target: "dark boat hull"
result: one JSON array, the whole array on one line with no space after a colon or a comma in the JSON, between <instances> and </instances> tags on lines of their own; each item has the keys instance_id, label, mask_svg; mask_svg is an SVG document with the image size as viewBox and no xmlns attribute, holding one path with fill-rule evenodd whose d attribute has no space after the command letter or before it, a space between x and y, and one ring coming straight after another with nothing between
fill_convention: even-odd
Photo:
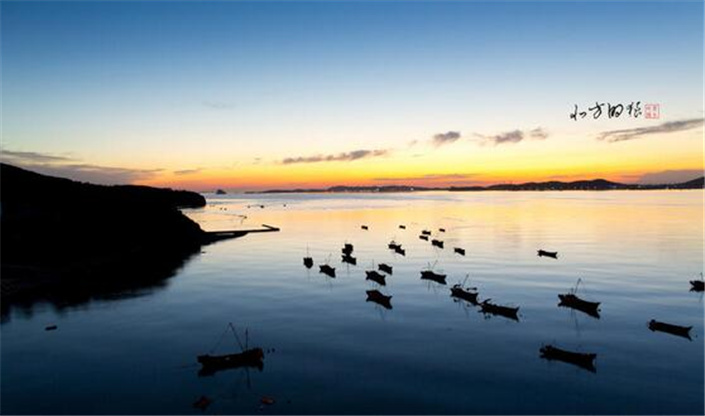
<instances>
[{"instance_id":1,"label":"dark boat hull","mask_svg":"<svg viewBox=\"0 0 705 416\"><path fill-rule=\"evenodd\" d=\"M518 321L518 313L519 307L509 307L496 305L486 301L480 304L482 313L500 316L517 321Z\"/></svg>"},{"instance_id":2,"label":"dark boat hull","mask_svg":"<svg viewBox=\"0 0 705 416\"><path fill-rule=\"evenodd\" d=\"M379 264L378 267L379 270L389 274L393 274L393 267L386 264Z\"/></svg>"},{"instance_id":3,"label":"dark boat hull","mask_svg":"<svg viewBox=\"0 0 705 416\"><path fill-rule=\"evenodd\" d=\"M444 242L439 240L434 240L436 239L432 240L432 245L440 248L444 248Z\"/></svg>"},{"instance_id":4,"label":"dark boat hull","mask_svg":"<svg viewBox=\"0 0 705 416\"><path fill-rule=\"evenodd\" d=\"M373 270L374 271L366 271L366 279L377 283L383 286L387 285L386 284L385 276Z\"/></svg>"},{"instance_id":5,"label":"dark boat hull","mask_svg":"<svg viewBox=\"0 0 705 416\"><path fill-rule=\"evenodd\" d=\"M355 265L357 264L357 260L356 258L349 255L343 255L342 258L342 262L353 265Z\"/></svg>"},{"instance_id":6,"label":"dark boat hull","mask_svg":"<svg viewBox=\"0 0 705 416\"><path fill-rule=\"evenodd\" d=\"M369 290L371 291L366 291L367 297L366 301L369 301L378 304L386 309L391 310L392 309L391 300L392 296L387 296L376 290Z\"/></svg>"},{"instance_id":7,"label":"dark boat hull","mask_svg":"<svg viewBox=\"0 0 705 416\"><path fill-rule=\"evenodd\" d=\"M465 249L459 248L455 247L457 248L454 248L454 252L461 255L465 256L466 252Z\"/></svg>"},{"instance_id":8,"label":"dark boat hull","mask_svg":"<svg viewBox=\"0 0 705 416\"><path fill-rule=\"evenodd\" d=\"M691 287L691 291L702 292L705 290L705 283L701 280L692 280L694 281L690 281Z\"/></svg>"},{"instance_id":9,"label":"dark boat hull","mask_svg":"<svg viewBox=\"0 0 705 416\"><path fill-rule=\"evenodd\" d=\"M593 353L582 353L564 350L550 345L541 348L540 350L541 358L549 360L554 360L572 364L589 371L595 373L596 369L594 365L594 361L597 355Z\"/></svg>"},{"instance_id":10,"label":"dark boat hull","mask_svg":"<svg viewBox=\"0 0 705 416\"><path fill-rule=\"evenodd\" d=\"M537 255L540 257L548 257L552 258L557 259L558 255L558 253L556 252L550 252L542 250L538 250Z\"/></svg>"},{"instance_id":11,"label":"dark boat hull","mask_svg":"<svg viewBox=\"0 0 705 416\"><path fill-rule=\"evenodd\" d=\"M429 239L428 235L420 235L419 238L420 239L427 241L429 240Z\"/></svg>"},{"instance_id":12,"label":"dark boat hull","mask_svg":"<svg viewBox=\"0 0 705 416\"><path fill-rule=\"evenodd\" d=\"M257 368L261 370L263 367L264 351L260 348L252 348L241 353L217 356L207 355L201 355L197 357L197 361L202 365L199 375L204 376L213 375L218 371L237 368L248 367Z\"/></svg>"},{"instance_id":13,"label":"dark boat hull","mask_svg":"<svg viewBox=\"0 0 705 416\"><path fill-rule=\"evenodd\" d=\"M305 257L303 260L303 263L307 269L308 267L309 269L313 267L313 259L309 257Z\"/></svg>"},{"instance_id":14,"label":"dark boat hull","mask_svg":"<svg viewBox=\"0 0 705 416\"><path fill-rule=\"evenodd\" d=\"M421 279L433 281L444 285L446 284L446 275L440 274L435 273L431 271L422 271L421 274Z\"/></svg>"},{"instance_id":15,"label":"dark boat hull","mask_svg":"<svg viewBox=\"0 0 705 416\"><path fill-rule=\"evenodd\" d=\"M690 333L692 326L687 327L651 320L648 325L648 327L651 331L658 332L662 332L692 340Z\"/></svg>"},{"instance_id":16,"label":"dark boat hull","mask_svg":"<svg viewBox=\"0 0 705 416\"><path fill-rule=\"evenodd\" d=\"M320 266L319 267L319 272L327 275L330 277L335 277L335 268L332 267L327 265L322 265Z\"/></svg>"},{"instance_id":17,"label":"dark boat hull","mask_svg":"<svg viewBox=\"0 0 705 416\"><path fill-rule=\"evenodd\" d=\"M478 293L474 292L470 292L459 287L451 287L451 296L457 298L464 300L476 306L478 303L477 301Z\"/></svg>"},{"instance_id":18,"label":"dark boat hull","mask_svg":"<svg viewBox=\"0 0 705 416\"><path fill-rule=\"evenodd\" d=\"M571 294L559 294L558 296L560 300L558 306L566 307L583 312L584 313L599 319L600 317L599 312L599 308L600 302L591 302L581 299L575 295Z\"/></svg>"}]
</instances>

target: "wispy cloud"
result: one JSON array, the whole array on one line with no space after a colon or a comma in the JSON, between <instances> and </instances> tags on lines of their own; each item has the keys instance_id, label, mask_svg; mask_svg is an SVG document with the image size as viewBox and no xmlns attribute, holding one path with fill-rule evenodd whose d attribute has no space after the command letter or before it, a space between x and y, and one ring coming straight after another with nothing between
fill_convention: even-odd
<instances>
[{"instance_id":1,"label":"wispy cloud","mask_svg":"<svg viewBox=\"0 0 705 416\"><path fill-rule=\"evenodd\" d=\"M429 174L418 176L394 177L383 177L373 179L379 181L383 181L387 182L394 181L438 181L460 179L468 179L477 176L477 174L456 173L452 174Z\"/></svg>"},{"instance_id":2,"label":"wispy cloud","mask_svg":"<svg viewBox=\"0 0 705 416\"><path fill-rule=\"evenodd\" d=\"M0 153L2 155L2 159L8 161L8 163L14 163L11 161L27 163L43 163L66 162L76 160L68 157L52 155L34 152L13 151L5 150L3 149Z\"/></svg>"},{"instance_id":3,"label":"wispy cloud","mask_svg":"<svg viewBox=\"0 0 705 416\"><path fill-rule=\"evenodd\" d=\"M353 161L366 158L385 156L389 154L389 150L383 149L377 150L357 150L349 152L327 155L319 155L304 157L285 158L280 162L283 164L310 163L342 161Z\"/></svg>"},{"instance_id":4,"label":"wispy cloud","mask_svg":"<svg viewBox=\"0 0 705 416\"><path fill-rule=\"evenodd\" d=\"M200 168L192 168L194 169L189 169L177 170L173 171L174 174L180 176L193 174L201 172L204 169Z\"/></svg>"},{"instance_id":5,"label":"wispy cloud","mask_svg":"<svg viewBox=\"0 0 705 416\"><path fill-rule=\"evenodd\" d=\"M441 133L437 134L432 137L432 143L438 147L443 145L452 143L456 141L461 138L461 133L458 131L449 131L445 133Z\"/></svg>"},{"instance_id":6,"label":"wispy cloud","mask_svg":"<svg viewBox=\"0 0 705 416\"><path fill-rule=\"evenodd\" d=\"M226 102L220 101L203 101L203 105L208 108L220 110L234 108L236 105L233 103Z\"/></svg>"},{"instance_id":7,"label":"wispy cloud","mask_svg":"<svg viewBox=\"0 0 705 416\"><path fill-rule=\"evenodd\" d=\"M629 129L606 131L598 134L597 139L611 143L642 138L643 136L661 133L669 133L689 130L692 129L703 126L703 118L698 118L696 119L690 119L667 122L654 126Z\"/></svg>"},{"instance_id":8,"label":"wispy cloud","mask_svg":"<svg viewBox=\"0 0 705 416\"><path fill-rule=\"evenodd\" d=\"M511 143L518 143L526 139L543 140L547 139L549 137L549 133L545 129L538 127L527 131L518 129L494 135L484 135L477 133L474 134L481 139L481 144L488 144L497 145Z\"/></svg>"},{"instance_id":9,"label":"wispy cloud","mask_svg":"<svg viewBox=\"0 0 705 416\"><path fill-rule=\"evenodd\" d=\"M131 183L152 178L163 169L138 169L115 167L110 167L81 163L75 159L67 157L34 152L11 151L3 149L1 153L3 162L19 166L43 174L71 179L79 181L103 184L118 184Z\"/></svg>"}]
</instances>

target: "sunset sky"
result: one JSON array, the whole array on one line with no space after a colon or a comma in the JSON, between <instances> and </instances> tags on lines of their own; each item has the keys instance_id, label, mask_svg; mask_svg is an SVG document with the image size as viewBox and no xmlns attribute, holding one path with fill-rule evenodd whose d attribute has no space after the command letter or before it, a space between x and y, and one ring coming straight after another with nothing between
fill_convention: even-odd
<instances>
[{"instance_id":1,"label":"sunset sky","mask_svg":"<svg viewBox=\"0 0 705 416\"><path fill-rule=\"evenodd\" d=\"M600 178L629 182L670 182L691 179L703 173L703 2L433 2L281 2L1 2L2 29L2 160L41 172L102 183L138 183L198 190L321 187L334 185L407 184L432 186ZM630 116L570 119L575 104L583 111L596 103L660 105L660 119Z\"/></svg>"}]
</instances>

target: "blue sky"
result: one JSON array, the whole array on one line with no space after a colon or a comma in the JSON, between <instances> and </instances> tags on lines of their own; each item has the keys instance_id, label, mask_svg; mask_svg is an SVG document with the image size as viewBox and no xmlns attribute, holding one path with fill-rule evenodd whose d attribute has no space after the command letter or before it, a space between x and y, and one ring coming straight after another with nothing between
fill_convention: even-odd
<instances>
[{"instance_id":1,"label":"blue sky","mask_svg":"<svg viewBox=\"0 0 705 416\"><path fill-rule=\"evenodd\" d=\"M541 127L566 140L604 130L640 127L630 120L575 124L566 118L573 105L602 101L648 100L661 103L667 121L703 117L703 2L240 2L2 2L3 149L61 155L92 164L142 169L224 168L231 163L243 165L261 160L372 148L397 148L449 130L486 134Z\"/></svg>"}]
</instances>

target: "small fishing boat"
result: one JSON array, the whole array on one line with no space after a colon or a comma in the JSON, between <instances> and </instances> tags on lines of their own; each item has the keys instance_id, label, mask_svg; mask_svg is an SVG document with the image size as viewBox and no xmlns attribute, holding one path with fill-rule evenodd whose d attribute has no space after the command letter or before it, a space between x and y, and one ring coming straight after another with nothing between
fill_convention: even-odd
<instances>
[{"instance_id":1,"label":"small fishing boat","mask_svg":"<svg viewBox=\"0 0 705 416\"><path fill-rule=\"evenodd\" d=\"M303 259L303 263L305 266L305 267L309 269L313 267L313 259L310 257L304 257Z\"/></svg>"},{"instance_id":2,"label":"small fishing boat","mask_svg":"<svg viewBox=\"0 0 705 416\"><path fill-rule=\"evenodd\" d=\"M369 229L367 225L362 225L361 228L363 230L367 230Z\"/></svg>"},{"instance_id":3,"label":"small fishing boat","mask_svg":"<svg viewBox=\"0 0 705 416\"><path fill-rule=\"evenodd\" d=\"M399 245L394 249L395 253L399 254L403 256L405 256L406 252L405 249L404 249Z\"/></svg>"},{"instance_id":4,"label":"small fishing boat","mask_svg":"<svg viewBox=\"0 0 705 416\"><path fill-rule=\"evenodd\" d=\"M439 232L446 232L446 229L444 228L439 228Z\"/></svg>"},{"instance_id":5,"label":"small fishing boat","mask_svg":"<svg viewBox=\"0 0 705 416\"><path fill-rule=\"evenodd\" d=\"M491 299L487 299L480 303L482 313L500 316L506 317L506 318L518 321L518 313L519 307L511 307L503 306L491 303Z\"/></svg>"},{"instance_id":6,"label":"small fishing boat","mask_svg":"<svg viewBox=\"0 0 705 416\"><path fill-rule=\"evenodd\" d=\"M352 254L352 253L354 249L353 245L348 243L345 243L343 248L341 249L342 253L348 255Z\"/></svg>"},{"instance_id":7,"label":"small fishing boat","mask_svg":"<svg viewBox=\"0 0 705 416\"><path fill-rule=\"evenodd\" d=\"M392 296L388 296L383 294L377 290L370 290L366 291L367 297L366 301L370 301L375 303L385 308L390 310L392 309L391 300Z\"/></svg>"},{"instance_id":8,"label":"small fishing boat","mask_svg":"<svg viewBox=\"0 0 705 416\"><path fill-rule=\"evenodd\" d=\"M319 272L327 275L330 277L335 277L335 268L327 264L324 264L319 266Z\"/></svg>"},{"instance_id":9,"label":"small fishing boat","mask_svg":"<svg viewBox=\"0 0 705 416\"><path fill-rule=\"evenodd\" d=\"M342 262L352 265L356 265L357 263L357 259L351 255L345 254L343 255L342 256Z\"/></svg>"},{"instance_id":10,"label":"small fishing boat","mask_svg":"<svg viewBox=\"0 0 705 416\"><path fill-rule=\"evenodd\" d=\"M560 300L558 306L571 308L585 313L589 315L599 319L599 308L600 302L596 302L586 301L580 298L572 292L567 294L559 294L558 296Z\"/></svg>"},{"instance_id":11,"label":"small fishing boat","mask_svg":"<svg viewBox=\"0 0 705 416\"><path fill-rule=\"evenodd\" d=\"M465 249L457 247L455 247L454 250L455 253L465 256L466 252Z\"/></svg>"},{"instance_id":12,"label":"small fishing boat","mask_svg":"<svg viewBox=\"0 0 705 416\"><path fill-rule=\"evenodd\" d=\"M429 280L445 285L446 283L446 275L444 274L435 273L434 271L430 270L425 270L421 271L421 279L425 280Z\"/></svg>"},{"instance_id":13,"label":"small fishing boat","mask_svg":"<svg viewBox=\"0 0 705 416\"><path fill-rule=\"evenodd\" d=\"M422 230L422 235L426 235L430 236L431 235L431 231L427 230Z\"/></svg>"},{"instance_id":14,"label":"small fishing boat","mask_svg":"<svg viewBox=\"0 0 705 416\"><path fill-rule=\"evenodd\" d=\"M477 288L465 288L460 284L456 284L451 287L451 296L457 298L462 299L474 305L478 304L477 300L478 294L475 290Z\"/></svg>"},{"instance_id":15,"label":"small fishing boat","mask_svg":"<svg viewBox=\"0 0 705 416\"><path fill-rule=\"evenodd\" d=\"M691 291L699 292L703 292L705 288L705 283L702 279L700 280L692 280L690 281L691 287Z\"/></svg>"},{"instance_id":16,"label":"small fishing boat","mask_svg":"<svg viewBox=\"0 0 705 416\"><path fill-rule=\"evenodd\" d=\"M444 248L444 242L440 240L434 239L431 242L433 246L439 247L440 248Z\"/></svg>"},{"instance_id":17,"label":"small fishing boat","mask_svg":"<svg viewBox=\"0 0 705 416\"><path fill-rule=\"evenodd\" d=\"M555 360L575 365L591 372L595 373L596 369L594 365L594 361L597 355L593 353L583 353L564 350L550 345L540 347L540 357L550 361Z\"/></svg>"},{"instance_id":18,"label":"small fishing boat","mask_svg":"<svg viewBox=\"0 0 705 416\"><path fill-rule=\"evenodd\" d=\"M393 270L392 266L389 265L384 263L380 263L378 266L378 269L391 275L392 273L393 275Z\"/></svg>"},{"instance_id":19,"label":"small fishing boat","mask_svg":"<svg viewBox=\"0 0 705 416\"><path fill-rule=\"evenodd\" d=\"M429 240L429 236L427 235L420 235L419 238L423 240L427 241Z\"/></svg>"},{"instance_id":20,"label":"small fishing boat","mask_svg":"<svg viewBox=\"0 0 705 416\"><path fill-rule=\"evenodd\" d=\"M260 348L252 348L239 353L216 356L207 354L198 356L197 360L202 366L199 375L206 376L211 375L220 370L244 367L253 367L261 369L263 368L264 351Z\"/></svg>"},{"instance_id":21,"label":"small fishing boat","mask_svg":"<svg viewBox=\"0 0 705 416\"><path fill-rule=\"evenodd\" d=\"M366 280L370 280L375 282L383 286L387 285L386 284L385 275L382 274L374 270L370 270L372 271L366 271Z\"/></svg>"},{"instance_id":22,"label":"small fishing boat","mask_svg":"<svg viewBox=\"0 0 705 416\"><path fill-rule=\"evenodd\" d=\"M401 248L401 245L397 243L393 240L388 243L388 248L392 250L396 250L397 248Z\"/></svg>"},{"instance_id":23,"label":"small fishing boat","mask_svg":"<svg viewBox=\"0 0 705 416\"><path fill-rule=\"evenodd\" d=\"M537 254L539 257L548 257L552 258L557 259L558 255L558 253L556 252L551 252L543 250L539 250L538 249Z\"/></svg>"},{"instance_id":24,"label":"small fishing boat","mask_svg":"<svg viewBox=\"0 0 705 416\"><path fill-rule=\"evenodd\" d=\"M692 340L690 335L690 331L692 328L692 326L688 326L688 327L661 322L651 319L653 320L649 321L648 327L651 331L655 331L667 333L685 338Z\"/></svg>"},{"instance_id":25,"label":"small fishing boat","mask_svg":"<svg viewBox=\"0 0 705 416\"><path fill-rule=\"evenodd\" d=\"M399 229L406 229L406 226L404 225L399 225Z\"/></svg>"}]
</instances>

